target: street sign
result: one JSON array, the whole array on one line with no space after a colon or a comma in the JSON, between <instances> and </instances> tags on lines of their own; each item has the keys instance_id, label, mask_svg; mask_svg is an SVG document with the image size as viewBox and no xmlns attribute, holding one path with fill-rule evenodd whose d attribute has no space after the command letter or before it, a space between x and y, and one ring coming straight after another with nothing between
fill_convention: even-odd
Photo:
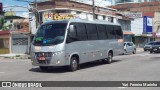
<instances>
[{"instance_id":1,"label":"street sign","mask_svg":"<svg viewBox=\"0 0 160 90\"><path fill-rule=\"evenodd\" d=\"M143 16L143 33L147 34L152 33L152 17L147 16Z\"/></svg>"}]
</instances>

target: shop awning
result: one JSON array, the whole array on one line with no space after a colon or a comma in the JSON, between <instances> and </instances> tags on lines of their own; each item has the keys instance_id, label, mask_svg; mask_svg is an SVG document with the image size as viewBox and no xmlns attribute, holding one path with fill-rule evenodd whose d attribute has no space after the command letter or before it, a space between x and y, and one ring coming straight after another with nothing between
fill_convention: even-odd
<instances>
[{"instance_id":1,"label":"shop awning","mask_svg":"<svg viewBox=\"0 0 160 90\"><path fill-rule=\"evenodd\" d=\"M130 31L123 31L123 34L126 35L133 35L135 34Z\"/></svg>"}]
</instances>

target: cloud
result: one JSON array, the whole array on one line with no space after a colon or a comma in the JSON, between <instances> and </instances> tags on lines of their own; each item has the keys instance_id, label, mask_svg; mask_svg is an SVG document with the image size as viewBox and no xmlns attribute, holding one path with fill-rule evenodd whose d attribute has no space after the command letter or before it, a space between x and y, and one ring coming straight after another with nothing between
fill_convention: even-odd
<instances>
[{"instance_id":1,"label":"cloud","mask_svg":"<svg viewBox=\"0 0 160 90\"><path fill-rule=\"evenodd\" d=\"M19 12L21 13L16 13L17 16L26 17L24 18L29 18L29 12Z\"/></svg>"}]
</instances>

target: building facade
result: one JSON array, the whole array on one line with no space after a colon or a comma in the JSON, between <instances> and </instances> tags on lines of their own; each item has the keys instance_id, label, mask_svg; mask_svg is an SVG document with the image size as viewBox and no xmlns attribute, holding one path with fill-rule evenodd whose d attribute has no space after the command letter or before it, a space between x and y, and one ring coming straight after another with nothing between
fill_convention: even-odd
<instances>
[{"instance_id":1,"label":"building facade","mask_svg":"<svg viewBox=\"0 0 160 90\"><path fill-rule=\"evenodd\" d=\"M67 0L53 0L51 1L41 2L37 4L37 10L39 14L38 18L35 17L35 13L31 12L30 15L31 20L32 18L31 22L30 20L31 32L33 36L35 34L37 29L36 28L36 20L37 20L41 23L52 20L56 20L71 19L80 19L89 20L93 20L93 9L92 5L87 4L73 1ZM124 16L119 13L118 13L116 9L101 7L96 6L95 9L95 19L102 20L104 20L108 22L119 23L122 25L122 29L125 31L126 31L130 32L131 28L130 26L131 22L131 19ZM133 32L132 34L124 33L126 42L127 41L132 41ZM128 40L128 35L131 38L129 39ZM30 37L32 38L34 37Z\"/></svg>"},{"instance_id":2,"label":"building facade","mask_svg":"<svg viewBox=\"0 0 160 90\"><path fill-rule=\"evenodd\" d=\"M52 1L40 2L37 4L37 8L36 12L38 12L38 14L36 17L34 11L31 12L29 16L30 16L31 20L32 19L30 23L31 29L31 33L34 34L35 34L37 26L38 26L35 22L41 23L52 20L56 20L71 19L78 19L93 20L93 9L92 5L82 3L68 0L50 0ZM101 20L105 20L109 22L112 22L117 23L117 18L118 20L116 13L116 9L107 8L103 7L95 7L95 18Z\"/></svg>"},{"instance_id":3,"label":"building facade","mask_svg":"<svg viewBox=\"0 0 160 90\"><path fill-rule=\"evenodd\" d=\"M160 26L159 19L159 14L158 12L160 11L159 6L160 8L160 4L159 0L147 0L149 1L145 0L138 0L142 3L137 3L138 1L134 0L133 1L133 3L128 3L118 4L114 6L111 6L111 8L114 8L118 10L122 14L126 16L126 15L130 17L133 17L134 19L131 23L131 31L135 34L134 41L136 43L137 47L143 47L144 45L145 44L153 40L159 40L159 24Z\"/></svg>"},{"instance_id":4,"label":"building facade","mask_svg":"<svg viewBox=\"0 0 160 90\"><path fill-rule=\"evenodd\" d=\"M4 30L0 30L0 44L1 44L0 46L1 54L10 53L28 53L29 51L30 41L29 43L30 36L28 19L23 18L18 16L5 16L4 25L3 27L6 27L2 29Z\"/></svg>"}]
</instances>

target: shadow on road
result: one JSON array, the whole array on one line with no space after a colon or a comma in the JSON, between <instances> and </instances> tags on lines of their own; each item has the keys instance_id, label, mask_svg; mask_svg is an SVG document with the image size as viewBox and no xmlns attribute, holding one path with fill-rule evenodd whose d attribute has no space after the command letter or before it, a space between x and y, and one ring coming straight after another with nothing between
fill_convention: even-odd
<instances>
[{"instance_id":1,"label":"shadow on road","mask_svg":"<svg viewBox=\"0 0 160 90\"><path fill-rule=\"evenodd\" d=\"M101 60L97 61L86 63L80 65L80 69L78 70L86 69L99 66L105 65L109 65L110 64L105 64L101 61L99 61ZM113 60L111 64L121 61L122 60Z\"/></svg>"},{"instance_id":2,"label":"shadow on road","mask_svg":"<svg viewBox=\"0 0 160 90\"><path fill-rule=\"evenodd\" d=\"M29 71L43 73L65 73L69 72L68 67L66 66L62 66L64 67L49 67L49 69L45 71L43 71L38 67L30 69ZM110 64L105 64L101 61L100 60L98 61L90 62L82 64L80 64L80 66L79 70L87 69L90 68L104 65L108 65ZM111 64L121 61L122 60L113 60Z\"/></svg>"},{"instance_id":3,"label":"shadow on road","mask_svg":"<svg viewBox=\"0 0 160 90\"><path fill-rule=\"evenodd\" d=\"M49 69L44 71L42 70L38 67L30 69L29 71L43 73L64 73L68 71L67 66L63 66L65 67L49 67Z\"/></svg>"}]
</instances>

